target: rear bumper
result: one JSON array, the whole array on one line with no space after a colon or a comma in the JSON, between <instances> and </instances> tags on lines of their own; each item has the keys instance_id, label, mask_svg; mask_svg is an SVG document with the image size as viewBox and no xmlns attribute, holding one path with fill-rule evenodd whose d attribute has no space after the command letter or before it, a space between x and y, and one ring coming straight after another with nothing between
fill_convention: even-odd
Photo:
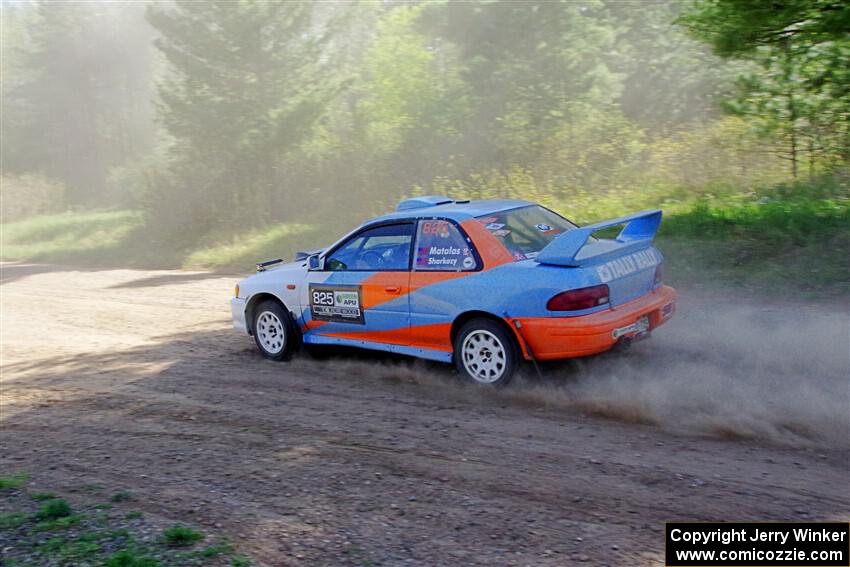
<instances>
[{"instance_id":1,"label":"rear bumper","mask_svg":"<svg viewBox=\"0 0 850 567\"><path fill-rule=\"evenodd\" d=\"M233 326L234 329L247 333L248 331L245 317L246 299L240 298L232 298L230 301Z\"/></svg>"},{"instance_id":2,"label":"rear bumper","mask_svg":"<svg viewBox=\"0 0 850 567\"><path fill-rule=\"evenodd\" d=\"M521 325L519 331L532 352L535 359L542 360L560 359L590 355L606 351L615 345L619 337L632 337L635 331L629 329L639 317L648 316L650 331L668 321L675 311L676 293L674 289L668 286L664 286L639 298L611 309L579 317L551 317L517 318Z\"/></svg>"}]
</instances>

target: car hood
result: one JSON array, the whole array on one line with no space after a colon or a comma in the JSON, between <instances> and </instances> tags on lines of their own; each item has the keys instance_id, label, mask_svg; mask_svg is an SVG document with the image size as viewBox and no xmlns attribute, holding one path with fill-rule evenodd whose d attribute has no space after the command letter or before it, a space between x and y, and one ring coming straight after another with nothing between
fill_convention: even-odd
<instances>
[{"instance_id":1,"label":"car hood","mask_svg":"<svg viewBox=\"0 0 850 567\"><path fill-rule=\"evenodd\" d=\"M306 262L302 260L274 266L268 268L264 271L254 274L245 278L239 282L240 290L240 296L248 296L256 292L270 289L274 289L273 283L286 279L300 279L307 272L307 267Z\"/></svg>"}]
</instances>

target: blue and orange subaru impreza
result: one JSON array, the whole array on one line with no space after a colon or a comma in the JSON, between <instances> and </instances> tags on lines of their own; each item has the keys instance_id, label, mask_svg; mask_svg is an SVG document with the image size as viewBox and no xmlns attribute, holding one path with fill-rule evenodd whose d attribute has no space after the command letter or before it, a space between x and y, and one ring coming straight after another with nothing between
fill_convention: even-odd
<instances>
[{"instance_id":1,"label":"blue and orange subaru impreza","mask_svg":"<svg viewBox=\"0 0 850 567\"><path fill-rule=\"evenodd\" d=\"M258 264L258 273L241 281L231 302L234 327L253 336L261 353L272 360L287 360L300 345L344 345L386 351L455 364L462 376L477 384L506 385L521 360L552 360L591 355L646 336L673 315L677 293L662 283L662 254L651 244L661 221L661 210L651 210L582 227L543 207L523 200L460 201L434 195L403 200L393 213L370 220L325 249L297 254L294 262L285 264L278 260ZM593 233L623 225L616 239L596 238Z\"/></svg>"}]
</instances>

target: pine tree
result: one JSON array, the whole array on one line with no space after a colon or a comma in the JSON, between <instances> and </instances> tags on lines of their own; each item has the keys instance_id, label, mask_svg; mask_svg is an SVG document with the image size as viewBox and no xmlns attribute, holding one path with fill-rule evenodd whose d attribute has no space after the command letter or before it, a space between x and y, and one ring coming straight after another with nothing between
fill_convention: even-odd
<instances>
[{"instance_id":1,"label":"pine tree","mask_svg":"<svg viewBox=\"0 0 850 567\"><path fill-rule=\"evenodd\" d=\"M327 22L320 21L313 4L302 2L179 2L172 8L151 7L147 19L162 35L156 44L170 64L171 74L159 85L160 119L173 139L169 177L160 181L149 205L171 229L196 235L222 224L259 223L270 219L274 210L283 208L299 189L284 185L285 172L278 171L282 156L302 140L323 109L327 80L321 47L327 37Z\"/></svg>"},{"instance_id":2,"label":"pine tree","mask_svg":"<svg viewBox=\"0 0 850 567\"><path fill-rule=\"evenodd\" d=\"M719 56L753 62L755 70L740 79L737 96L728 102L728 108L752 121L765 138L774 142L781 156L788 160L792 177L800 175L801 162L807 161L810 176L815 174L817 166L833 167L847 164L850 159L850 73L847 69L850 62L850 5L840 0L783 0L767 3L730 0L703 0L695 3L680 19L695 36L708 42Z\"/></svg>"}]
</instances>

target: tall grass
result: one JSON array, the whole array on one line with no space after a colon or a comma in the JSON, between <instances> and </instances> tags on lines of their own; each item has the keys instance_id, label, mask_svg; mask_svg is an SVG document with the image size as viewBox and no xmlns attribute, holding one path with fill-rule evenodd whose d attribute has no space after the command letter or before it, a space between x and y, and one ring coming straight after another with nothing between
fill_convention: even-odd
<instances>
[{"instance_id":1,"label":"tall grass","mask_svg":"<svg viewBox=\"0 0 850 567\"><path fill-rule=\"evenodd\" d=\"M850 192L848 186L832 178L817 182L775 186L749 194L696 200L687 209L666 217L659 232L658 245L667 256L668 273L685 285L742 285L758 292L803 292L811 296L845 296L850 282Z\"/></svg>"},{"instance_id":2,"label":"tall grass","mask_svg":"<svg viewBox=\"0 0 850 567\"><path fill-rule=\"evenodd\" d=\"M3 261L26 260L35 261L68 262L85 257L94 257L116 252L126 247L132 232L142 226L142 217L138 212L123 210L125 211L105 211L71 212L33 217L25 220L0 225L0 257Z\"/></svg>"},{"instance_id":3,"label":"tall grass","mask_svg":"<svg viewBox=\"0 0 850 567\"><path fill-rule=\"evenodd\" d=\"M258 261L281 258L288 261L294 257L295 252L302 249L307 250L315 249L332 243L340 234L335 233L333 227L321 227L316 225L293 223L284 223L256 229L234 235L222 235L217 238L209 239L210 243L190 253L183 261L184 268L236 267L246 269L254 266Z\"/></svg>"}]
</instances>

